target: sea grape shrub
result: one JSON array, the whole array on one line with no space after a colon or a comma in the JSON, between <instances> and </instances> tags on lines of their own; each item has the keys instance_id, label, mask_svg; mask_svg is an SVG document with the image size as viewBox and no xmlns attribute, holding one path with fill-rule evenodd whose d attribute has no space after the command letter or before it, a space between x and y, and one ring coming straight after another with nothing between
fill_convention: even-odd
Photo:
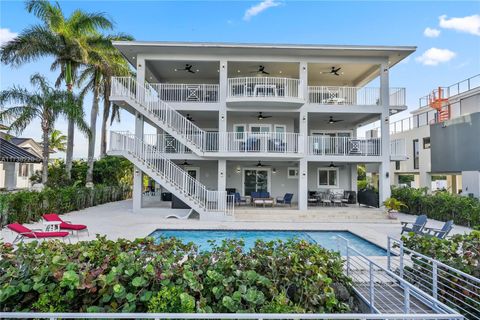
<instances>
[{"instance_id":1,"label":"sea grape shrub","mask_svg":"<svg viewBox=\"0 0 480 320\"><path fill-rule=\"evenodd\" d=\"M199 252L194 243L184 244L175 239L164 239L157 244L150 238L131 241L121 239L116 241L109 240L98 236L96 240L69 244L58 241L33 242L19 245L15 252L10 244L0 244L0 311L76 312L282 312L352 312L354 308L350 280L343 273L343 260L338 254L303 241L271 242L259 242L249 251L244 248L244 243L240 241L225 241L214 245L212 250Z\"/></svg>"},{"instance_id":2,"label":"sea grape shrub","mask_svg":"<svg viewBox=\"0 0 480 320\"><path fill-rule=\"evenodd\" d=\"M422 236L411 233L407 236L402 237L405 246L416 252L435 259L447 265L477 278L480 278L480 230L475 230L468 234L458 234L446 239L440 239L433 237ZM466 302L459 311L468 318L480 318L480 302L478 298L480 295L480 289L476 283L473 283L464 276L457 274L443 272L444 267L439 267L437 289L439 293L439 300L449 305L449 300L460 301ZM422 289L432 290L432 281L433 269L431 263L426 259L421 256L412 254L411 257L412 265L407 267L406 270L409 274L409 280L413 283L417 283L423 285ZM456 308L455 304L450 306Z\"/></svg>"},{"instance_id":3,"label":"sea grape shrub","mask_svg":"<svg viewBox=\"0 0 480 320\"><path fill-rule=\"evenodd\" d=\"M418 189L412 188L397 188L393 187L391 196L404 203L406 207L402 208L402 212L418 215L421 214L426 214L428 218L444 221L453 220L455 224L470 227L474 227L480 225L480 200L476 198L452 194L448 192L437 192L433 194L427 194L427 188L422 188Z\"/></svg>"}]
</instances>

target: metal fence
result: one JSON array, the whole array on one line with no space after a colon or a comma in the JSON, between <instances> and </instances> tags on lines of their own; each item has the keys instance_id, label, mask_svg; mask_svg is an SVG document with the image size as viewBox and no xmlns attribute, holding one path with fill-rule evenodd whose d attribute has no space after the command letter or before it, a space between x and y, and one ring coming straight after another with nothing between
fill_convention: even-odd
<instances>
[{"instance_id":1,"label":"metal fence","mask_svg":"<svg viewBox=\"0 0 480 320\"><path fill-rule=\"evenodd\" d=\"M344 246L346 253L345 273L352 278L353 288L357 294L370 308L372 313L392 314L451 314L454 318L459 316L457 312L452 309L407 281L395 273L375 262L350 245L348 240L340 236L339 239L339 246Z\"/></svg>"},{"instance_id":2,"label":"metal fence","mask_svg":"<svg viewBox=\"0 0 480 320\"><path fill-rule=\"evenodd\" d=\"M455 309L469 319L480 319L480 279L474 277L439 261L405 247L402 241L391 237L388 237L388 269L435 298L449 306Z\"/></svg>"}]
</instances>

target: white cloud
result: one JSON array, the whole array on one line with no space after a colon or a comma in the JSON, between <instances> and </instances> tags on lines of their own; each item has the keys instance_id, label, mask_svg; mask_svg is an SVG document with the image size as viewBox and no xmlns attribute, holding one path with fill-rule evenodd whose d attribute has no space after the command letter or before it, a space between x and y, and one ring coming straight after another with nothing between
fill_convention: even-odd
<instances>
[{"instance_id":1,"label":"white cloud","mask_svg":"<svg viewBox=\"0 0 480 320\"><path fill-rule=\"evenodd\" d=\"M475 15L467 16L459 18L452 18L448 19L446 15L439 16L439 26L445 29L450 29L475 35L480 36L480 15L476 14Z\"/></svg>"},{"instance_id":2,"label":"white cloud","mask_svg":"<svg viewBox=\"0 0 480 320\"><path fill-rule=\"evenodd\" d=\"M441 63L444 63L449 61L455 57L456 53L447 49L431 48L426 51L420 56L416 58L416 62L417 61L425 65L431 66L435 66Z\"/></svg>"},{"instance_id":3,"label":"white cloud","mask_svg":"<svg viewBox=\"0 0 480 320\"><path fill-rule=\"evenodd\" d=\"M276 0L263 0L263 1L253 6L246 10L243 19L247 21L251 19L253 17L270 8L275 7L280 5L280 3L275 1Z\"/></svg>"},{"instance_id":4,"label":"white cloud","mask_svg":"<svg viewBox=\"0 0 480 320\"><path fill-rule=\"evenodd\" d=\"M439 36L441 32L440 30L433 28L427 27L424 31L424 36L432 38L435 38Z\"/></svg>"},{"instance_id":5,"label":"white cloud","mask_svg":"<svg viewBox=\"0 0 480 320\"><path fill-rule=\"evenodd\" d=\"M14 38L19 34L12 32L7 28L0 28L0 46L1 46Z\"/></svg>"}]
</instances>

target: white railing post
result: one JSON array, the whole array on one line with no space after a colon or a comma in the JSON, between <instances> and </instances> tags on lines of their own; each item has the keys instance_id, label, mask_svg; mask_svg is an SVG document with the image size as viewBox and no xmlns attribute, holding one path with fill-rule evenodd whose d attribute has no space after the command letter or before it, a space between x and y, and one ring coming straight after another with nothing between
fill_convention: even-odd
<instances>
[{"instance_id":1,"label":"white railing post","mask_svg":"<svg viewBox=\"0 0 480 320\"><path fill-rule=\"evenodd\" d=\"M405 285L404 288L404 310L403 310L405 314L409 314L410 312L410 287L407 285Z\"/></svg>"},{"instance_id":2,"label":"white railing post","mask_svg":"<svg viewBox=\"0 0 480 320\"><path fill-rule=\"evenodd\" d=\"M436 261L433 261L432 264L432 295L436 300L438 296L438 265Z\"/></svg>"},{"instance_id":3,"label":"white railing post","mask_svg":"<svg viewBox=\"0 0 480 320\"><path fill-rule=\"evenodd\" d=\"M369 292L370 298L369 300L371 312L373 313L375 312L374 303L374 282L373 269L373 265L372 261L369 261Z\"/></svg>"},{"instance_id":4,"label":"white railing post","mask_svg":"<svg viewBox=\"0 0 480 320\"><path fill-rule=\"evenodd\" d=\"M390 270L391 270L391 240L390 235L387 239L387 269Z\"/></svg>"},{"instance_id":5,"label":"white railing post","mask_svg":"<svg viewBox=\"0 0 480 320\"><path fill-rule=\"evenodd\" d=\"M400 246L399 259L400 259L399 266L399 275L403 280L404 276L404 246L403 242L400 242Z\"/></svg>"}]
</instances>

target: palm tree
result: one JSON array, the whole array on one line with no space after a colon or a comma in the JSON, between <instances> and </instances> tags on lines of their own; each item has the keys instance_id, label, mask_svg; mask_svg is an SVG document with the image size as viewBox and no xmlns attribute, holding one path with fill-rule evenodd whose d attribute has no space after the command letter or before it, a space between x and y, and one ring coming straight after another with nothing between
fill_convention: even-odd
<instances>
[{"instance_id":1,"label":"palm tree","mask_svg":"<svg viewBox=\"0 0 480 320\"><path fill-rule=\"evenodd\" d=\"M66 146L67 136L63 134L60 130L59 130L54 129L50 134L49 141L50 148L61 152L65 152L66 150Z\"/></svg>"},{"instance_id":2,"label":"palm tree","mask_svg":"<svg viewBox=\"0 0 480 320\"><path fill-rule=\"evenodd\" d=\"M17 37L3 45L0 52L0 60L4 63L18 66L28 62L35 61L42 57L55 57L52 66L52 70L61 69L57 84L64 81L69 93L73 95L72 91L77 70L81 65L87 63L88 51L88 39L93 36L97 36L99 31L113 28L113 23L101 13L87 13L76 9L69 17L65 17L58 3L52 4L46 0L30 0L25 2L27 11L34 14L43 24L35 25L25 30ZM66 168L69 179L72 163L74 136L74 118L68 118L68 125L66 159ZM81 109L81 105L76 106Z\"/></svg>"},{"instance_id":3,"label":"palm tree","mask_svg":"<svg viewBox=\"0 0 480 320\"><path fill-rule=\"evenodd\" d=\"M79 112L79 107L82 103L81 99L64 90L55 89L50 86L44 77L38 74L34 74L30 79L31 84L37 89L33 92L29 92L26 88L14 87L0 92L0 106L4 107L6 103L18 104L8 108L0 113L0 123L8 123L9 131L19 134L35 119L39 119L41 123L43 152L42 153L42 183L46 183L48 179L48 166L50 147L50 143L49 136L53 129L54 124L57 118L62 115L74 120L74 123L84 132L88 132L88 127L83 118L83 112Z\"/></svg>"},{"instance_id":4,"label":"palm tree","mask_svg":"<svg viewBox=\"0 0 480 320\"><path fill-rule=\"evenodd\" d=\"M131 40L132 37L123 34L114 36L100 36L92 40L92 44L90 47L88 58L88 64L83 68L78 80L79 86L86 82L81 92L82 97L90 90L93 94L92 105L90 117L90 135L87 160L88 166L86 180L87 185L93 184L93 169L96 135L96 124L99 107L99 101L102 95L104 100L109 101L109 96L105 96L105 82L109 82L113 71L122 72L128 72L128 66L125 60L120 54L117 49L113 47L112 40Z\"/></svg>"}]
</instances>

